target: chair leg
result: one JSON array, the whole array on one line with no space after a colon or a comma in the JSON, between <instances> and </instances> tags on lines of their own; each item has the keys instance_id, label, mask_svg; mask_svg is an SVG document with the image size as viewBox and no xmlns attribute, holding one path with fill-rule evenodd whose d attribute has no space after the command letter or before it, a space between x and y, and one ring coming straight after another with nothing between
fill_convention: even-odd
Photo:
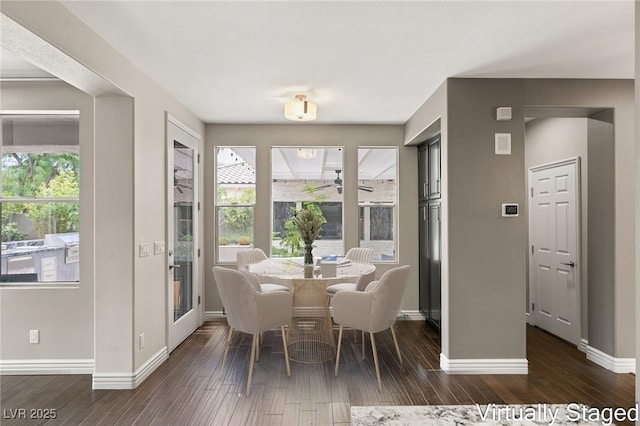
<instances>
[{"instance_id":1,"label":"chair leg","mask_svg":"<svg viewBox=\"0 0 640 426\"><path fill-rule=\"evenodd\" d=\"M396 350L401 368L401 369L404 374L405 370L405 369L403 361L399 347L395 331L394 326L391 326L391 331Z\"/></svg>"},{"instance_id":2,"label":"chair leg","mask_svg":"<svg viewBox=\"0 0 640 426\"><path fill-rule=\"evenodd\" d=\"M284 350L284 354L285 360L288 376L289 377L291 376L289 359L288 352L287 341L285 333L285 327L281 326L282 337Z\"/></svg>"},{"instance_id":3,"label":"chair leg","mask_svg":"<svg viewBox=\"0 0 640 426\"><path fill-rule=\"evenodd\" d=\"M327 331L329 334L331 346L335 347L335 340L333 332L333 324L329 306L329 297L325 294L324 306L325 314L325 321L327 329Z\"/></svg>"},{"instance_id":4,"label":"chair leg","mask_svg":"<svg viewBox=\"0 0 640 426\"><path fill-rule=\"evenodd\" d=\"M341 324L339 330L338 342L336 358L335 372L335 376L339 375L338 374L339 365L339 361L341 346L343 327Z\"/></svg>"},{"instance_id":5,"label":"chair leg","mask_svg":"<svg viewBox=\"0 0 640 426\"><path fill-rule=\"evenodd\" d=\"M380 375L378 359L376 346L375 343L374 333L370 333L371 342L373 355L377 378L379 391L381 391L381 379Z\"/></svg>"},{"instance_id":6,"label":"chair leg","mask_svg":"<svg viewBox=\"0 0 640 426\"><path fill-rule=\"evenodd\" d=\"M258 336L257 340L256 349L256 362L259 362L260 353L260 349L262 342L262 334L261 332Z\"/></svg>"},{"instance_id":7,"label":"chair leg","mask_svg":"<svg viewBox=\"0 0 640 426\"><path fill-rule=\"evenodd\" d=\"M225 349L223 355L222 364L220 373L220 377L223 377L223 375L226 359L230 345L233 331L233 328L229 326L228 329L228 334L225 345Z\"/></svg>"},{"instance_id":8,"label":"chair leg","mask_svg":"<svg viewBox=\"0 0 640 426\"><path fill-rule=\"evenodd\" d=\"M256 349L258 338L258 334L254 334L253 336L252 343L249 370L247 384L247 390L246 395L249 396L250 392L252 377L254 364L255 360L255 356L257 348Z\"/></svg>"}]
</instances>

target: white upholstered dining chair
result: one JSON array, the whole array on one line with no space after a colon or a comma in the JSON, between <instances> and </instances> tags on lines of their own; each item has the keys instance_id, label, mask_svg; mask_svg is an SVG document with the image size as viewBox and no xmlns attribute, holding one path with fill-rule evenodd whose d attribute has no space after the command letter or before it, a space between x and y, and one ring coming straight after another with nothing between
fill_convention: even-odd
<instances>
[{"instance_id":1,"label":"white upholstered dining chair","mask_svg":"<svg viewBox=\"0 0 640 426\"><path fill-rule=\"evenodd\" d=\"M406 265L393 268L385 272L378 281L374 281L362 292L344 290L337 292L333 297L333 311L334 321L340 326L336 359L335 373L336 377L338 373L343 327L345 326L361 330L370 334L371 343L379 389L381 391L381 382L377 352L375 342L374 334L390 328L400 364L404 371L403 363L394 328L401 300L407 283L410 267Z\"/></svg>"},{"instance_id":2,"label":"white upholstered dining chair","mask_svg":"<svg viewBox=\"0 0 640 426\"><path fill-rule=\"evenodd\" d=\"M355 263L362 263L366 264L370 263L374 253L373 249L361 247L355 247L348 250L344 258L350 260Z\"/></svg>"},{"instance_id":3,"label":"white upholstered dining chair","mask_svg":"<svg viewBox=\"0 0 640 426\"><path fill-rule=\"evenodd\" d=\"M239 250L236 255L237 265L238 270L248 270L248 265L258 263L269 258L267 256L262 249L258 248L252 248L248 249Z\"/></svg>"},{"instance_id":4,"label":"white upholstered dining chair","mask_svg":"<svg viewBox=\"0 0 640 426\"><path fill-rule=\"evenodd\" d=\"M285 328L290 323L292 308L292 297L290 292L278 292L262 293L259 286L254 286L243 272L221 267L213 267L213 273L217 287L226 311L229 328L221 368L221 376L224 372L224 368L232 336L234 330L253 335L250 357L246 392L248 397L250 391L254 364L258 351L258 338L260 333L277 327L281 328L287 374L290 378L290 369Z\"/></svg>"},{"instance_id":5,"label":"white upholstered dining chair","mask_svg":"<svg viewBox=\"0 0 640 426\"><path fill-rule=\"evenodd\" d=\"M347 282L343 283L339 283L333 284L327 287L327 293L329 297L333 296L339 291L345 290L354 291L364 291L370 282L371 283L375 278L375 274L376 272L375 267L371 272L361 275L358 279L356 283Z\"/></svg>"},{"instance_id":6,"label":"white upholstered dining chair","mask_svg":"<svg viewBox=\"0 0 640 426\"><path fill-rule=\"evenodd\" d=\"M244 273L254 287L259 286L261 291L265 293L276 291L290 291L289 287L280 284L272 283L266 283L260 284L258 279L256 276L249 272L249 265L261 262L268 259L268 258L262 249L258 248L242 249L237 254L237 269Z\"/></svg>"}]
</instances>

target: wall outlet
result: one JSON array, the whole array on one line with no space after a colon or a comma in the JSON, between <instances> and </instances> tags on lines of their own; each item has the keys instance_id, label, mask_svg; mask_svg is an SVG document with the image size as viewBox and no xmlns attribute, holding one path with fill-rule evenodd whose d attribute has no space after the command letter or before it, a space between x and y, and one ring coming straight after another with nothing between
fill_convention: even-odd
<instances>
[{"instance_id":1,"label":"wall outlet","mask_svg":"<svg viewBox=\"0 0 640 426\"><path fill-rule=\"evenodd\" d=\"M30 344L39 344L39 330L30 330L29 336L30 342Z\"/></svg>"},{"instance_id":2,"label":"wall outlet","mask_svg":"<svg viewBox=\"0 0 640 426\"><path fill-rule=\"evenodd\" d=\"M152 244L150 243L141 243L139 246L139 257L145 257L150 255L151 253L152 248Z\"/></svg>"},{"instance_id":3,"label":"wall outlet","mask_svg":"<svg viewBox=\"0 0 640 426\"><path fill-rule=\"evenodd\" d=\"M163 253L164 253L165 249L164 241L156 241L154 244L154 254L157 255Z\"/></svg>"},{"instance_id":4,"label":"wall outlet","mask_svg":"<svg viewBox=\"0 0 640 426\"><path fill-rule=\"evenodd\" d=\"M143 349L145 345L145 334L143 333L142 332L139 336L139 349Z\"/></svg>"}]
</instances>

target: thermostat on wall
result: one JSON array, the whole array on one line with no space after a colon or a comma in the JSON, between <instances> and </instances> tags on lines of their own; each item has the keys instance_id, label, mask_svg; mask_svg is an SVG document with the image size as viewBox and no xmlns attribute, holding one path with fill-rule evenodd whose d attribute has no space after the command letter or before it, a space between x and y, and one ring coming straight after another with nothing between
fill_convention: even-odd
<instances>
[{"instance_id":1,"label":"thermostat on wall","mask_svg":"<svg viewBox=\"0 0 640 426\"><path fill-rule=\"evenodd\" d=\"M519 215L519 205L515 203L503 203L502 206L502 216L505 217L515 217Z\"/></svg>"}]
</instances>

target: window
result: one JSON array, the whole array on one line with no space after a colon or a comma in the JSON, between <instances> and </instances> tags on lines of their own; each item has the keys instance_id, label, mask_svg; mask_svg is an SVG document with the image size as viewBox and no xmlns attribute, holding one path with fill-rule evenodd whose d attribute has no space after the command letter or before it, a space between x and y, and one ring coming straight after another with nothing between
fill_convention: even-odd
<instances>
[{"instance_id":1,"label":"window","mask_svg":"<svg viewBox=\"0 0 640 426\"><path fill-rule=\"evenodd\" d=\"M79 276L79 111L47 111L19 112L3 111L1 116L2 128L2 159L0 208L2 221L2 233L0 282L79 282Z\"/></svg>"},{"instance_id":2,"label":"window","mask_svg":"<svg viewBox=\"0 0 640 426\"><path fill-rule=\"evenodd\" d=\"M256 151L255 147L218 147L216 151L216 195L217 245L217 261L221 263L235 263L237 252L245 248L253 247L254 235L254 213L256 197L255 190L255 167Z\"/></svg>"},{"instance_id":3,"label":"window","mask_svg":"<svg viewBox=\"0 0 640 426\"><path fill-rule=\"evenodd\" d=\"M358 148L358 155L359 164L358 173L358 190L360 246L374 249L373 261L397 261L397 148Z\"/></svg>"},{"instance_id":4,"label":"window","mask_svg":"<svg viewBox=\"0 0 640 426\"><path fill-rule=\"evenodd\" d=\"M342 147L272 147L272 181L273 225L272 256L300 256L303 250L303 244L291 219L296 212L309 205L317 207L326 221L322 228L319 238L314 243L313 256L344 255L343 222Z\"/></svg>"}]
</instances>

